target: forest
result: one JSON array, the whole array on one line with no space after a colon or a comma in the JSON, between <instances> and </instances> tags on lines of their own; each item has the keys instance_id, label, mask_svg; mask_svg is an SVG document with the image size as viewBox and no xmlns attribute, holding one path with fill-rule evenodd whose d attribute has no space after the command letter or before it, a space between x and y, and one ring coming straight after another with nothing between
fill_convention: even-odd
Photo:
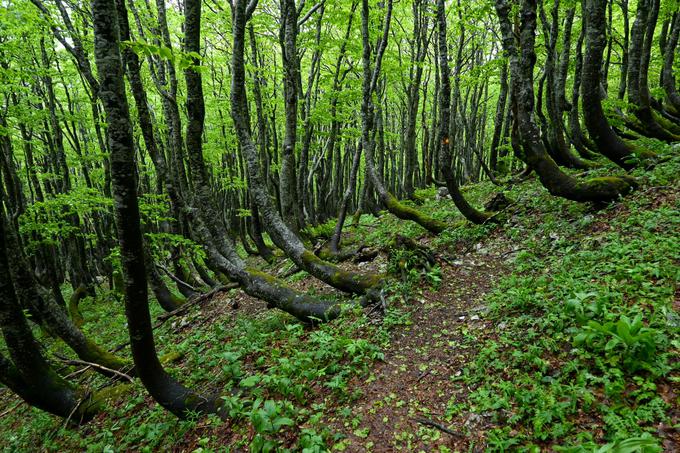
<instances>
[{"instance_id":1,"label":"forest","mask_svg":"<svg viewBox=\"0 0 680 453\"><path fill-rule=\"evenodd\" d=\"M5 452L60 451L294 452L493 451L608 453L680 451L680 0L1 0L0 11L0 449Z\"/></svg>"}]
</instances>

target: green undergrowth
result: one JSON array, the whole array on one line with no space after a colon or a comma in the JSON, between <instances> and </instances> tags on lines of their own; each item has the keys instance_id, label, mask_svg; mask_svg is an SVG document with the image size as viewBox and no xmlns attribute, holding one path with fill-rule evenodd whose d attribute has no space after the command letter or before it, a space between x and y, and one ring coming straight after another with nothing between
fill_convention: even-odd
<instances>
[{"instance_id":1,"label":"green undergrowth","mask_svg":"<svg viewBox=\"0 0 680 453\"><path fill-rule=\"evenodd\" d=\"M677 177L680 173L680 160L676 157L648 172L635 172L643 184L638 192L619 203L598 211L591 207L544 196L542 188L522 186L520 210L511 215L503 229L504 240L510 240L516 252L509 257L512 272L487 299L489 319L494 323L494 334L479 345L477 338L469 337L467 346L476 348L475 359L451 380L473 390L464 397L451 397L446 415L450 423L474 413L486 421L486 448L495 451L541 451L547 449L572 452L609 451L659 451L674 441L665 437L678 428L670 413L677 411L678 401L672 390L680 381L678 355L680 318L673 305L680 277L678 235L680 228L680 200ZM477 241L480 227L466 231Z\"/></svg>"},{"instance_id":2,"label":"green undergrowth","mask_svg":"<svg viewBox=\"0 0 680 453\"><path fill-rule=\"evenodd\" d=\"M680 159L675 156L649 170L634 172L642 184L639 190L622 201L603 208L552 198L534 178L504 191L512 202L499 225L464 225L449 229L433 239L421 227L386 214L379 217L364 214L358 227L347 227L348 234L372 246L388 246L395 232L413 239L426 238L431 250L453 259L494 242L510 252L497 257L510 270L483 303L482 317L491 323L491 334L480 336L470 329L453 348L474 352L461 370L452 370L450 379L464 390L452 396L441 419L465 438L482 433L483 444L470 447L493 451L657 451L667 440L662 436L676 428L670 412L677 411L678 359L680 319L673 306L679 276L678 232L680 228L679 191ZM406 252L396 252L386 266L393 276L387 291L387 312L379 323L372 312L349 307L337 321L307 328L286 314L266 309L232 310L231 301L239 296L235 290L201 311L193 308L187 316L173 318L154 331L159 353L180 352L182 359L165 366L177 379L200 392L222 394L229 416L226 421L213 417L179 421L153 402L138 381L117 396L106 412L84 427L64 427L62 421L22 404L0 419L0 448L4 451L107 451L294 451L319 452L348 442L322 422L327 413L343 406L349 421L352 407L361 394L361 383L390 348L390 335L410 322L409 304L399 304L427 286L435 291L444 277L439 264L422 268L420 258ZM121 303L114 293L103 293L95 300L88 297L80 306L86 334L109 350L126 342L127 332ZM454 224L462 219L449 199L436 200L436 188L417 191L417 207L433 217ZM500 189L487 182L465 187L465 196L479 208ZM93 391L111 383L88 371L79 381ZM59 343L37 332L48 351L69 355ZM10 409L19 401L0 392L0 400ZM306 278L303 272L289 277L290 283ZM326 234L333 222L312 232ZM63 375L76 370L58 365ZM152 302L153 319L161 310ZM482 420L478 425L465 423L471 419Z\"/></svg>"},{"instance_id":3,"label":"green undergrowth","mask_svg":"<svg viewBox=\"0 0 680 453\"><path fill-rule=\"evenodd\" d=\"M382 350L388 346L390 330L405 318L398 310L388 309L387 323L372 323L362 310L348 307L340 319L333 323L311 328L305 327L288 315L273 310L238 317L230 322L231 313L205 327L191 328L203 318L197 313L184 320L186 327L179 332L171 330L182 327L180 318L155 332L160 352L174 350L183 354L184 360L168 366L169 371L185 384L201 392L221 394L228 413L226 422L214 417L183 421L177 420L151 401L139 383L123 393L102 417L83 427L66 429L58 419L38 410L22 406L9 417L0 418L0 432L6 433L0 441L3 451L28 451L30 446L40 445L48 451L166 451L172 448L186 448L190 451L301 451L323 451L337 439L319 421L323 415L327 399L349 405L360 395L348 384L354 376L367 372L374 362L383 358ZM117 316L112 316L98 338L108 338L117 328L118 334L113 343L125 340L125 327ZM90 376L89 385L95 387L106 382L95 376ZM107 323L90 319L90 331ZM85 307L86 314L95 307Z\"/></svg>"}]
</instances>

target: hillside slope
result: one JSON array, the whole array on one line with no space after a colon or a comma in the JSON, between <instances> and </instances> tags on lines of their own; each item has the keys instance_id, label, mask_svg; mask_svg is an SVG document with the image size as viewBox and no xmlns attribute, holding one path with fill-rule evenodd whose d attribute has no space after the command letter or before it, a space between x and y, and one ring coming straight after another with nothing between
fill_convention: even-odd
<instances>
[{"instance_id":1,"label":"hillside slope","mask_svg":"<svg viewBox=\"0 0 680 453\"><path fill-rule=\"evenodd\" d=\"M500 225L460 225L433 239L421 229L386 215L376 218L364 216L359 226L350 230L345 247L356 246L358 240L381 251L371 262L342 264L361 269L387 270L394 276L384 295L385 306L363 311L350 307L340 320L310 329L236 291L215 297L160 325L155 334L162 352L182 356L170 368L175 375L199 388L227 392L231 418L226 423L214 418L181 422L156 407L138 382L118 386L112 394L111 409L87 426L75 428L21 403L0 388L0 446L6 451L30 451L38 445L50 451L121 451L125 450L228 451L283 449L314 451L458 451L553 450L582 452L607 444L603 451L671 451L680 449L678 399L680 233L680 158L673 158L640 175L642 185L635 194L608 207L595 207L552 198L533 178L505 191L513 202L503 210ZM87 329L112 348L125 341L124 315L113 294L102 294L100 300L82 304ZM420 193L424 210L454 225L459 219L450 200L438 200L434 189ZM418 242L433 254L434 264L423 267L423 256L389 246L395 231ZM291 284L308 291L338 297L330 288L299 273L289 277ZM467 195L477 203L490 198L495 188L486 182L469 188ZM93 389L112 384L86 370L78 375ZM285 274L291 266L281 260L270 269ZM69 354L54 343L52 353Z\"/></svg>"}]
</instances>

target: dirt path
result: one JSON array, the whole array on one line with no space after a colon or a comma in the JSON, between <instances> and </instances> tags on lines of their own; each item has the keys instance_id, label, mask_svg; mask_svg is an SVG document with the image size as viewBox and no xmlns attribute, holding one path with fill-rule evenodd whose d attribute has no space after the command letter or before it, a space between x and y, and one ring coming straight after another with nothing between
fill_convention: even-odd
<instances>
[{"instance_id":1,"label":"dirt path","mask_svg":"<svg viewBox=\"0 0 680 453\"><path fill-rule=\"evenodd\" d=\"M466 449L475 443L483 433L486 423L483 417L476 414L462 414L447 421L447 409L450 403L464 397L470 391L463 383L452 380L478 350L474 345L493 334L495 326L485 318L484 298L501 275L505 273L502 255L495 251L492 255L481 248L450 264L441 262L442 281L438 291L427 290L411 299L411 325L396 328L393 332L391 346L385 353L385 361L377 365L369 378L352 382L350 388L361 390L362 394L351 409L351 415L347 417L347 409L336 408L336 415L328 420L332 430L345 435L346 451L435 451L443 446L453 449ZM448 427L456 434L446 433Z\"/></svg>"}]
</instances>

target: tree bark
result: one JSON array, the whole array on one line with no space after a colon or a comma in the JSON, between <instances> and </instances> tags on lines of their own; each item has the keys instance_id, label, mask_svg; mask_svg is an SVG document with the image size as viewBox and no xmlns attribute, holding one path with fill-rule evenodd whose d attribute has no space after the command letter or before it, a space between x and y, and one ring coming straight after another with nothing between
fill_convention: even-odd
<instances>
[{"instance_id":1,"label":"tree bark","mask_svg":"<svg viewBox=\"0 0 680 453\"><path fill-rule=\"evenodd\" d=\"M624 169L630 169L636 166L635 154L636 150L621 140L610 126L605 116L602 106L600 84L601 77L600 73L604 48L606 44L605 31L605 16L606 0L586 0L587 7L583 17L587 18L585 38L586 38L586 49L584 57L582 75L582 98L589 101L583 103L583 109L585 124L590 136L595 143L600 153Z\"/></svg>"},{"instance_id":2,"label":"tree bark","mask_svg":"<svg viewBox=\"0 0 680 453\"><path fill-rule=\"evenodd\" d=\"M666 95L667 104L671 107L672 113L676 116L680 116L680 95L677 89L675 74L673 70L675 55L678 50L678 44L680 33L680 13L675 13L671 28L665 48L664 61L662 76L663 85Z\"/></svg>"},{"instance_id":3,"label":"tree bark","mask_svg":"<svg viewBox=\"0 0 680 453\"><path fill-rule=\"evenodd\" d=\"M91 398L74 387L58 375L44 358L19 305L10 272L6 239L4 206L0 205L0 326L12 362L0 355L0 381L28 403L43 410L78 423L89 421L100 409Z\"/></svg>"},{"instance_id":4,"label":"tree bark","mask_svg":"<svg viewBox=\"0 0 680 453\"><path fill-rule=\"evenodd\" d=\"M534 100L533 79L533 71L536 58L535 50L536 0L521 0L520 7L519 49L516 43L510 19L511 4L510 0L497 0L495 5L500 22L504 49L510 60L511 78L516 104L518 126L527 164L535 170L541 182L551 194L576 201L587 201L606 202L615 200L631 191L635 186L635 181L629 177L615 177L593 178L584 182L563 173L546 152L540 138L540 132L532 117Z\"/></svg>"},{"instance_id":5,"label":"tree bark","mask_svg":"<svg viewBox=\"0 0 680 453\"><path fill-rule=\"evenodd\" d=\"M440 128L439 134L440 148L440 168L445 179L449 193L456 206L466 219L474 223L479 224L486 222L490 218L491 214L479 211L469 204L458 187L452 167L450 147L449 125L451 116L450 109L451 87L448 62L447 30L445 4L445 0L437 0L437 13L440 78Z\"/></svg>"},{"instance_id":6,"label":"tree bark","mask_svg":"<svg viewBox=\"0 0 680 453\"><path fill-rule=\"evenodd\" d=\"M148 305L147 283L137 190L137 181L132 129L124 85L116 6L113 0L93 0L92 5L95 42L95 57L101 86L100 95L106 114L107 132L111 154L115 218L118 231L124 277L124 301L133 360L138 374L144 386L158 403L179 417L185 417L192 413L212 412L216 411L215 401L198 395L180 384L165 371L157 356ZM189 8L196 8L194 2L188 0Z\"/></svg>"},{"instance_id":7,"label":"tree bark","mask_svg":"<svg viewBox=\"0 0 680 453\"><path fill-rule=\"evenodd\" d=\"M272 204L270 196L262 178L256 148L251 138L248 126L249 113L247 109L247 98L245 86L244 43L245 27L247 19L246 8L238 2L234 9L233 41L234 49L232 57L232 89L231 100L232 116L238 139L245 159L248 172L251 194L258 206L265 226L275 244L279 247L301 268L325 282L346 292L364 294L382 281L381 276L370 274L358 274L341 270L336 266L320 259L305 247L301 240L287 227Z\"/></svg>"}]
</instances>

